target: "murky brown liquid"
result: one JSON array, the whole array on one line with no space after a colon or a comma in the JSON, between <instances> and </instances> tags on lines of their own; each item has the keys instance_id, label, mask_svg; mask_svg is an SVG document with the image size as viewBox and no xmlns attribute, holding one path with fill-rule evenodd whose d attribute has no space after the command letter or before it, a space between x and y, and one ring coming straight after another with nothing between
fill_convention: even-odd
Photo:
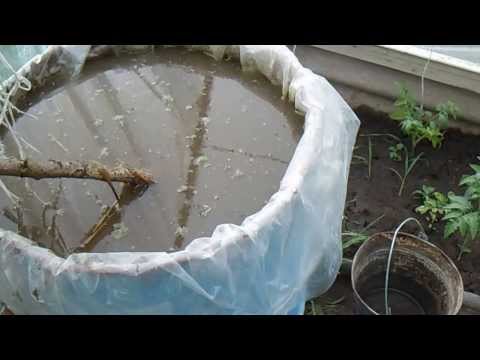
<instances>
[{"instance_id":1,"label":"murky brown liquid","mask_svg":"<svg viewBox=\"0 0 480 360\"><path fill-rule=\"evenodd\" d=\"M114 184L121 197L120 211L111 211L102 228L92 234L92 230L116 200L112 192L105 182L77 179L60 179L28 180L31 187L40 199L53 205L45 208L36 196L28 193L22 179L2 177L10 190L23 198L23 205L17 212L2 191L0 201L4 215L0 217L0 227L17 231L64 256L89 239L88 244L82 251L108 252L139 251L167 251L181 249L195 238L210 236L217 225L224 223L240 224L245 217L258 211L276 190L303 130L303 118L294 112L293 104L281 100L281 90L258 75L243 74L238 63L216 62L205 55L180 49L162 49L153 53L128 57L98 59L87 64L80 79L45 95L28 109L28 113L36 116L38 120L23 116L16 121L15 130L40 152L24 147L28 157L40 160L96 160L112 167L119 161L132 167L146 168L157 182L143 193L136 193L119 182ZM2 134L8 155L19 157L11 136Z\"/></svg>"}]
</instances>

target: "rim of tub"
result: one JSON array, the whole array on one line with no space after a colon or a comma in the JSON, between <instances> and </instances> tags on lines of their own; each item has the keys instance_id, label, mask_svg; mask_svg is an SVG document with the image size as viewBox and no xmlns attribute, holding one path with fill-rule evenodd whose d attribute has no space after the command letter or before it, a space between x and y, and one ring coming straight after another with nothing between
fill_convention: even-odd
<instances>
[{"instance_id":1,"label":"rim of tub","mask_svg":"<svg viewBox=\"0 0 480 360\"><path fill-rule=\"evenodd\" d=\"M308 126L305 111L297 108L295 96L285 84L289 87L298 74L303 71L313 74L310 70L301 65L297 58L289 49L285 48L296 62L293 74L283 74L283 89L281 81L276 83L266 74L264 69L254 66L254 70L264 76L275 86L281 88L283 96L295 109L303 114L305 121L304 130L279 184L279 188L258 211L247 216L240 225L235 225L241 233L236 232L223 241L212 242L206 247L201 245L193 249L189 248L191 244L203 239L211 239L216 230L208 237L195 238L186 248L173 252L160 251L156 252L137 252L137 254L149 254L166 255L162 258L157 257L154 262L148 261L142 264L142 275L160 269L169 264L181 264L194 261L201 261L211 255L231 247L238 246L238 242L253 242L249 234L261 231L263 221L282 212L283 207L299 195L298 190L304 180L303 174L311 165L311 159L300 161L296 156L299 145L308 133ZM18 70L16 74L29 80L35 90L41 89L50 79L65 75L69 76L76 70L71 68L72 54L67 50L68 46L58 45L50 45L44 53L36 56ZM103 261L95 264L79 263L69 264L68 271L87 273L95 273L99 275L136 275L135 268L138 264L128 263L112 263ZM60 257L47 248L42 247L32 240L24 237L13 232L0 229L0 237L2 232L9 232L27 241L27 245L16 242L8 243L17 247L12 251L28 253L31 249L43 249L40 256L38 252L34 253L39 264L49 265L45 269L52 269L52 259L63 265L70 257L81 253ZM244 71L244 65L241 61L240 45L218 46L218 51L209 52L209 46L201 46L178 45L193 51L199 51L218 60L225 60L225 56L238 62ZM86 62L91 62L98 58L124 51L128 51L125 46L98 45L90 47ZM11 99L12 103L17 104L28 98L29 92L18 91ZM16 78L14 74L8 79L0 86L7 90L15 83ZM244 221L255 215L255 223ZM295 163L295 172L287 171ZM113 252L101 254L119 254ZM143 51L132 49L132 52ZM326 82L321 76L315 75ZM92 255L96 252L87 252ZM288 81L284 80L287 75Z\"/></svg>"}]
</instances>

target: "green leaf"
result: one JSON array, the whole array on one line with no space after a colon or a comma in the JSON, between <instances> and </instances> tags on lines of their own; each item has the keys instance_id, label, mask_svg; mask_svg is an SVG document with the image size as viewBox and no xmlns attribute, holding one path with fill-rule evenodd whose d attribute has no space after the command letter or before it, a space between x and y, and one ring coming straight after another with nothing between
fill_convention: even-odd
<instances>
[{"instance_id":1,"label":"green leaf","mask_svg":"<svg viewBox=\"0 0 480 360\"><path fill-rule=\"evenodd\" d=\"M446 208L444 209L452 209L467 210L471 208L471 205L469 201L465 197L459 196L453 194L449 194L448 197L450 201L450 203L444 207Z\"/></svg>"},{"instance_id":2,"label":"green leaf","mask_svg":"<svg viewBox=\"0 0 480 360\"><path fill-rule=\"evenodd\" d=\"M432 194L435 190L435 188L430 186L424 185L422 187L422 191L427 195Z\"/></svg>"},{"instance_id":3,"label":"green leaf","mask_svg":"<svg viewBox=\"0 0 480 360\"><path fill-rule=\"evenodd\" d=\"M433 197L441 203L444 204L448 201L447 197L443 194L438 192L434 192L433 196L435 196Z\"/></svg>"},{"instance_id":4,"label":"green leaf","mask_svg":"<svg viewBox=\"0 0 480 360\"><path fill-rule=\"evenodd\" d=\"M465 223L466 223L472 240L476 238L478 232L479 226L479 215L477 212L473 212L464 216L463 217Z\"/></svg>"},{"instance_id":5,"label":"green leaf","mask_svg":"<svg viewBox=\"0 0 480 360\"><path fill-rule=\"evenodd\" d=\"M423 205L418 207L415 210L416 212L421 214L423 215L429 211L429 208Z\"/></svg>"},{"instance_id":6,"label":"green leaf","mask_svg":"<svg viewBox=\"0 0 480 360\"><path fill-rule=\"evenodd\" d=\"M459 226L458 227L460 234L463 238L466 237L468 230L468 224L464 215L464 217L459 218L458 221Z\"/></svg>"},{"instance_id":7,"label":"green leaf","mask_svg":"<svg viewBox=\"0 0 480 360\"><path fill-rule=\"evenodd\" d=\"M400 108L394 111L394 112L390 114L390 118L394 120L402 120L408 115L408 111L407 110L403 108Z\"/></svg>"},{"instance_id":8,"label":"green leaf","mask_svg":"<svg viewBox=\"0 0 480 360\"><path fill-rule=\"evenodd\" d=\"M448 220L457 218L463 215L463 213L458 211L453 211L451 212L450 212L441 219L444 220Z\"/></svg>"},{"instance_id":9,"label":"green leaf","mask_svg":"<svg viewBox=\"0 0 480 360\"><path fill-rule=\"evenodd\" d=\"M474 164L470 164L470 166L476 173L480 173L480 165Z\"/></svg>"},{"instance_id":10,"label":"green leaf","mask_svg":"<svg viewBox=\"0 0 480 360\"><path fill-rule=\"evenodd\" d=\"M359 244L364 242L368 239L368 235L366 235L358 233L346 233L348 234L343 234L343 242L342 246L344 250L354 245ZM345 241L347 237L351 239L349 240Z\"/></svg>"},{"instance_id":11,"label":"green leaf","mask_svg":"<svg viewBox=\"0 0 480 360\"><path fill-rule=\"evenodd\" d=\"M470 185L478 181L474 175L469 175L471 176L466 176L462 177L462 178L459 184L460 186L469 185Z\"/></svg>"},{"instance_id":12,"label":"green leaf","mask_svg":"<svg viewBox=\"0 0 480 360\"><path fill-rule=\"evenodd\" d=\"M460 223L451 221L447 223L444 228L444 238L447 239L458 229L459 224Z\"/></svg>"}]
</instances>

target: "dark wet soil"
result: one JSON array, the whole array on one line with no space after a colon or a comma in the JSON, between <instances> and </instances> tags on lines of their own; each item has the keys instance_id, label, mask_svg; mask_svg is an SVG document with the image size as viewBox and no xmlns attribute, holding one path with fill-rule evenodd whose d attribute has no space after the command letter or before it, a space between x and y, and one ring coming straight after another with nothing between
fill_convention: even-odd
<instances>
[{"instance_id":1,"label":"dark wet soil","mask_svg":"<svg viewBox=\"0 0 480 360\"><path fill-rule=\"evenodd\" d=\"M388 168L394 167L398 172L402 170L403 163L393 161L389 157L388 147L394 142L386 137L370 137L372 144L372 162L370 178L368 166L361 158L368 159L369 153L368 134L392 134L398 137L402 136L397 123L389 119L387 114L376 112L364 106L354 110L362 122L350 171L344 226L348 231L360 231L379 217L383 216L379 221L368 229L367 234L393 230L404 220L409 217L417 217L427 230L427 223L413 210L419 205L418 200L411 194L416 190L421 189L422 185L429 185L444 193L451 191L463 193L458 184L463 174L472 173L469 164L478 162L477 158L480 154L480 142L477 136L463 134L455 130L448 130L442 148L435 150L427 144L420 144L417 148L417 153L424 153L424 160L419 162L407 179L405 188L401 197L397 196L401 180ZM456 264L463 278L465 291L480 294L480 240L473 244L471 253L462 255L461 261L457 261L459 236L454 236L448 240L443 239L443 224L437 224L435 228L428 231L429 240L441 248ZM305 314L349 315L354 313L353 292L349 275L339 275L334 285L326 294L306 304ZM344 257L352 259L359 246L353 246L345 251ZM460 315L477 314L479 312L465 307L460 310ZM407 224L404 229L406 232L417 233L418 229Z\"/></svg>"},{"instance_id":2,"label":"dark wet soil","mask_svg":"<svg viewBox=\"0 0 480 360\"><path fill-rule=\"evenodd\" d=\"M140 251L174 251L183 248L194 239L211 235L217 225L224 223L240 224L245 217L258 211L277 189L303 130L303 118L295 113L293 105L281 99L281 89L272 85L262 76L242 73L239 64L232 62L217 62L203 54L172 48L134 56L106 57L87 63L80 78L63 86L57 85L33 98L27 112L38 119L23 116L18 119L14 128L33 148L23 145L28 157L45 160L93 160L112 166L120 162L132 167L143 168L152 173L157 183L141 194L121 184L114 185L121 197L120 210L110 209L116 199L106 183L88 180L63 179L28 181L34 192L30 192L23 181L15 178L2 178L10 190L23 198L22 208L14 209L2 191L0 199L3 214L0 218L0 227L17 231L62 255L68 254L84 244L82 251L107 252ZM12 136L4 133L3 138L8 155L19 157ZM92 230L106 213L108 218L98 232ZM46 208L42 202L51 204Z\"/></svg>"},{"instance_id":3,"label":"dark wet soil","mask_svg":"<svg viewBox=\"0 0 480 360\"><path fill-rule=\"evenodd\" d=\"M426 143L417 146L417 153L424 152L424 157L416 166L407 179L403 195L398 197L400 179L388 168L394 168L401 172L404 162L396 162L390 159L388 149L393 141L385 137L370 137L372 144L372 155L371 178L368 177L368 166L357 158L353 159L350 173L344 226L349 230L358 231L382 215L384 217L368 230L369 234L393 230L404 220L409 217L421 219L426 230L428 224L413 210L420 204L412 193L425 185L433 186L438 191L445 193L449 191L463 193L458 184L463 174L472 173L469 164L478 162L477 158L480 154L480 142L478 136L466 135L454 130L448 130L441 148L436 150ZM443 240L443 224L438 224L434 230L428 231L429 240L446 252L456 264L462 274L465 290L480 294L480 240L473 244L471 253L465 255L457 262L459 238L455 236L448 240ZM363 107L355 110L361 122L355 155L368 159L368 138L361 135L374 134L391 134L402 137L397 124L386 115ZM351 258L358 247L354 247L346 250L345 257ZM419 232L416 228L406 226L404 231Z\"/></svg>"}]
</instances>

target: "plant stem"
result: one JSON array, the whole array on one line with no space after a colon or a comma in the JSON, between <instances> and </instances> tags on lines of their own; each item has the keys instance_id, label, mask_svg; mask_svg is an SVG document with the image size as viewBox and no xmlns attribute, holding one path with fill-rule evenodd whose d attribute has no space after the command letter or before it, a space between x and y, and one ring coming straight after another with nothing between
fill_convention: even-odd
<instances>
[{"instance_id":1,"label":"plant stem","mask_svg":"<svg viewBox=\"0 0 480 360\"><path fill-rule=\"evenodd\" d=\"M395 169L391 168L388 168L393 172L399 177L401 182L399 190L398 195L400 198L402 196L404 187L408 176L411 172L416 164L420 159L423 155L423 153L420 154L412 160L410 161L408 154L408 150L405 149L404 173L403 176Z\"/></svg>"}]
</instances>

